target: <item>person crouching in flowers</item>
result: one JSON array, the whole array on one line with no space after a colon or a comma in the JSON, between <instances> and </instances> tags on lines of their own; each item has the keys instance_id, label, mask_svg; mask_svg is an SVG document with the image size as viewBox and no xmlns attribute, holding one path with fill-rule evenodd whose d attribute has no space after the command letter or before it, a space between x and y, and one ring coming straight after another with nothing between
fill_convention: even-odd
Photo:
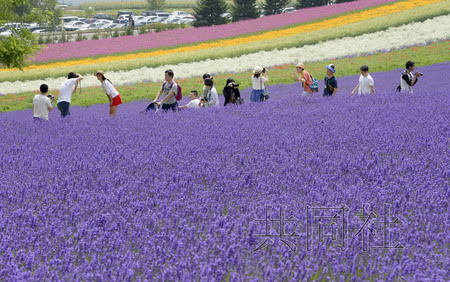
<instances>
[{"instance_id":1,"label":"person crouching in flowers","mask_svg":"<svg viewBox=\"0 0 450 282\"><path fill-rule=\"evenodd\" d=\"M122 104L121 96L118 92L114 87L109 79L105 78L104 73L101 69L94 74L101 83L102 86L109 100L110 106L109 116L110 115L115 118L118 105Z\"/></svg>"},{"instance_id":2,"label":"person crouching in flowers","mask_svg":"<svg viewBox=\"0 0 450 282\"><path fill-rule=\"evenodd\" d=\"M253 85L253 89L251 95L251 101L254 102L262 102L263 100L263 95L265 87L265 83L269 81L267 70L264 68L258 66L254 68L252 79ZM264 73L266 77L264 77L260 74Z\"/></svg>"}]
</instances>

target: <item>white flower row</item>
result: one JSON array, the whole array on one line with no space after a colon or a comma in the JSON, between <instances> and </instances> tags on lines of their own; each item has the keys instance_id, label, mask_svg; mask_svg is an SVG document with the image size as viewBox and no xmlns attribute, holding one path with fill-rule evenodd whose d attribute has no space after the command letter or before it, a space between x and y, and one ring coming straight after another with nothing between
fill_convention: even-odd
<instances>
[{"instance_id":1,"label":"white flower row","mask_svg":"<svg viewBox=\"0 0 450 282\"><path fill-rule=\"evenodd\" d=\"M318 61L333 58L343 57L356 54L362 54L426 43L432 41L449 39L450 35L450 28L444 28L450 26L450 15L445 15L417 23L412 23L398 27L394 27L387 30L355 37L348 37L324 42L314 45L309 45L298 48L292 48L268 51L262 51L237 57L178 64L174 65L168 65L152 68L146 67L128 71L109 72L106 68L106 76L117 85L122 85L128 83L137 83L143 81L156 81L164 79L164 71L169 68L174 70L176 78L180 79L200 76L205 73L221 73L246 71L257 65L266 66L271 66L299 62ZM16 93L37 90L41 83L47 83L51 89L57 89L66 78L51 78L44 81L40 80L21 82L6 82L0 83L0 93ZM83 86L99 85L99 81L89 73L83 81Z\"/></svg>"}]
</instances>

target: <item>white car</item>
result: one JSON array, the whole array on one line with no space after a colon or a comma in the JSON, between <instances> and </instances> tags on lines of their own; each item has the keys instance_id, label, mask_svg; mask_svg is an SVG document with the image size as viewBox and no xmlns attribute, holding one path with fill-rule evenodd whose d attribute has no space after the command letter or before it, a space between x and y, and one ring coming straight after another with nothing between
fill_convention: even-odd
<instances>
[{"instance_id":1,"label":"white car","mask_svg":"<svg viewBox=\"0 0 450 282\"><path fill-rule=\"evenodd\" d=\"M171 13L170 16L171 17L180 17L191 16L191 15L183 11L175 11Z\"/></svg>"},{"instance_id":2,"label":"white car","mask_svg":"<svg viewBox=\"0 0 450 282\"><path fill-rule=\"evenodd\" d=\"M91 30L100 29L103 25L103 23L94 23L90 24L88 27L84 27L77 30L83 31L86 30Z\"/></svg>"},{"instance_id":3,"label":"white car","mask_svg":"<svg viewBox=\"0 0 450 282\"><path fill-rule=\"evenodd\" d=\"M85 28L89 26L89 24L87 24L81 21L76 21L68 24L64 25L64 29L67 31L75 31L81 28Z\"/></svg>"},{"instance_id":4,"label":"white car","mask_svg":"<svg viewBox=\"0 0 450 282\"><path fill-rule=\"evenodd\" d=\"M296 11L297 10L293 7L287 7L283 9L282 12L283 13L291 13Z\"/></svg>"}]
</instances>

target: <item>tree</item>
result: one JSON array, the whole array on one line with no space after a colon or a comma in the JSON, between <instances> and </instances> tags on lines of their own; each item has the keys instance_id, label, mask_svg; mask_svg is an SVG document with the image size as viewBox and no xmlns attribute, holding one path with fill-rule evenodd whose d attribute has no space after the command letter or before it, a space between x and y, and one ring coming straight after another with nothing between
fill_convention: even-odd
<instances>
[{"instance_id":1,"label":"tree","mask_svg":"<svg viewBox=\"0 0 450 282\"><path fill-rule=\"evenodd\" d=\"M160 10L164 8L165 4L165 0L147 0L147 1L149 5L150 10Z\"/></svg>"},{"instance_id":2,"label":"tree","mask_svg":"<svg viewBox=\"0 0 450 282\"><path fill-rule=\"evenodd\" d=\"M208 26L224 24L228 22L227 18L220 16L228 11L228 5L225 0L197 0L196 6L193 8L196 19L193 23L194 27L204 26Z\"/></svg>"},{"instance_id":3,"label":"tree","mask_svg":"<svg viewBox=\"0 0 450 282\"><path fill-rule=\"evenodd\" d=\"M264 14L267 15L277 14L281 13L284 8L290 3L290 0L266 0L264 6Z\"/></svg>"},{"instance_id":4,"label":"tree","mask_svg":"<svg viewBox=\"0 0 450 282\"><path fill-rule=\"evenodd\" d=\"M256 0L234 0L234 5L231 6L232 16L232 21L235 22L241 20L251 19L258 18L259 16L259 12L257 8L256 7Z\"/></svg>"},{"instance_id":5,"label":"tree","mask_svg":"<svg viewBox=\"0 0 450 282\"><path fill-rule=\"evenodd\" d=\"M295 7L297 9L313 7L324 6L328 4L329 2L329 0L297 0Z\"/></svg>"},{"instance_id":6,"label":"tree","mask_svg":"<svg viewBox=\"0 0 450 282\"><path fill-rule=\"evenodd\" d=\"M12 35L0 38L0 63L9 68L18 68L22 70L31 56L42 48L38 45L37 38L23 24L33 22L42 23L49 23L56 4L56 0L45 0L41 1L35 0L9 0L0 2L0 27L11 30Z\"/></svg>"}]
</instances>

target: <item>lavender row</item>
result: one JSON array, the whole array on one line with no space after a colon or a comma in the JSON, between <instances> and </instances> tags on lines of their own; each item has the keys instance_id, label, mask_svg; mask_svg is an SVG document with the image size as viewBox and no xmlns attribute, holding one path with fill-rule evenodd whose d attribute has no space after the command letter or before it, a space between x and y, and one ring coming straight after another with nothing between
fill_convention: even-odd
<instances>
[{"instance_id":1,"label":"lavender row","mask_svg":"<svg viewBox=\"0 0 450 282\"><path fill-rule=\"evenodd\" d=\"M449 266L447 242L448 238L448 156L448 82L434 82L449 68L447 63L419 69L427 76L420 80L414 95L395 93L390 85L399 71L373 74L377 89L377 95L365 97L351 97L342 93L354 86L356 77L339 78L341 95L329 98L317 96L307 100L300 97L299 84L271 86L272 99L264 103L162 114L139 114L146 103L136 102L121 105L117 119L107 119L107 105L98 105L87 108L73 107L71 118L61 119L53 112L48 123L32 123L30 110L0 114L3 133L0 139L0 279L62 280L201 279L205 280L236 279L296 280L305 279L366 279L445 280ZM309 252L306 247L306 225L308 207L332 207L345 205L349 207L348 247L342 251L333 246L333 242L315 243ZM357 216L366 203L381 216L386 203L390 204L390 213L403 222L392 229L392 242L402 244L404 249L362 251L362 236L355 235L362 222ZM294 251L277 238L267 247L255 252L264 239L257 236L265 230L256 220L262 218L267 204L276 209L282 206L298 220L298 248ZM244 95L248 102L248 89Z\"/></svg>"}]
</instances>

